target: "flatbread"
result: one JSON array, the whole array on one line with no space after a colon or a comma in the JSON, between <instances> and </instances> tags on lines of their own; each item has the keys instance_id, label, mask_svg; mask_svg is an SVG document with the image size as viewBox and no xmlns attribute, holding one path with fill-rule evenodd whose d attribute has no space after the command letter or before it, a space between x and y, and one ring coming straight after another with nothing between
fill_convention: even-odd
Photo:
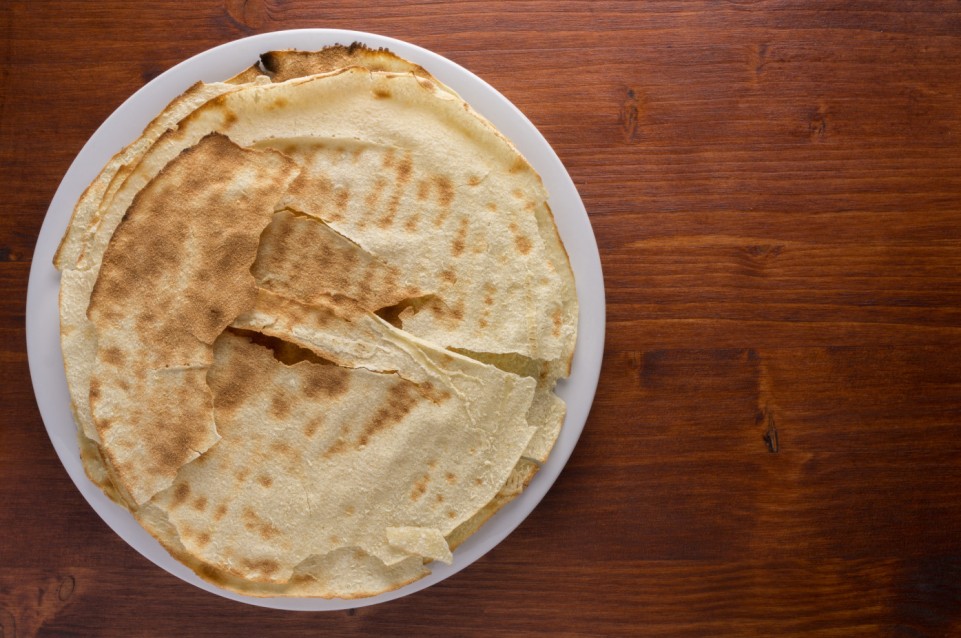
<instances>
[{"instance_id":1,"label":"flatbread","mask_svg":"<svg viewBox=\"0 0 961 638\"><path fill-rule=\"evenodd\" d=\"M535 360L558 361L565 372L569 366L577 309L570 304L573 282L565 256L554 236L541 228L552 225L542 184L536 174L511 145L475 115L464 110L460 101L435 89L425 88L410 76L371 73L348 69L319 81L291 81L290 118L299 118L300 100L339 102L329 114L312 109L312 120L300 127L312 135L285 136L282 114L273 120L273 135L231 127L230 135L287 153L302 165L302 172L282 204L292 210L320 219L369 253L399 268L413 286L430 295L421 306L411 306L399 317L405 330L436 343L478 352L517 353ZM386 96L365 107L378 124L360 129L338 122L336 129L348 128L335 138L322 134L331 127L326 120L361 108L349 96L365 101L371 93Z\"/></svg>"},{"instance_id":2,"label":"flatbread","mask_svg":"<svg viewBox=\"0 0 961 638\"><path fill-rule=\"evenodd\" d=\"M97 349L90 381L90 407L103 455L113 469L122 489L141 504L171 483L179 467L200 455L218 440L206 375L211 362L213 341L234 318L254 304L257 289L249 269L255 260L260 234L270 221L277 197L297 175L297 167L281 154L242 149L220 134L211 134L173 160L137 197L117 229L106 252L87 312L97 334Z\"/></svg>"},{"instance_id":3,"label":"flatbread","mask_svg":"<svg viewBox=\"0 0 961 638\"><path fill-rule=\"evenodd\" d=\"M101 213L155 141L201 104L247 82L270 81L255 65L223 83L197 83L173 101L148 125L140 137L115 155L85 191L75 207L71 221L54 257L54 265L62 271L60 293L61 323L61 343L71 400L71 409L78 427L78 436L84 468L89 478L115 500L122 500L117 489L111 484L110 471L101 464L100 440L91 418L89 401L90 375L96 353L96 333L86 314L92 291L98 275L102 252L90 253L86 246L100 227Z\"/></svg>"},{"instance_id":4,"label":"flatbread","mask_svg":"<svg viewBox=\"0 0 961 638\"><path fill-rule=\"evenodd\" d=\"M201 457L183 467L174 483L150 502L165 514L187 552L200 562L249 581L274 585L290 582L298 565L314 556L322 557L341 549L358 549L389 568L415 555L419 559L447 558L446 541L437 543L494 498L503 485L533 433L523 416L533 396L533 382L463 358L425 351L430 367L411 361L412 382L403 374L304 361L289 365L277 360L269 348L227 331L218 338L209 377L221 440ZM459 376L467 368L477 376Z\"/></svg>"},{"instance_id":5,"label":"flatbread","mask_svg":"<svg viewBox=\"0 0 961 638\"><path fill-rule=\"evenodd\" d=\"M139 139L115 157L82 197L54 262L62 269L61 320L64 357L85 468L91 479L132 513L175 557L214 584L248 595L365 597L401 586L426 575L425 560L450 561L450 552L526 486L555 443L566 409L552 388L570 369L578 313L573 278L538 176L503 136L424 69L386 51L354 45L315 52L275 51L225 83L195 86L160 114ZM293 481L320 491L320 519L296 510ZM318 374L352 379L347 396L307 391ZM375 504L352 522L334 511L363 496ZM314 438L350 461L317 463L325 455ZM219 228L243 236L233 245L215 231ZM257 477L240 477L256 458ZM318 419L338 421L332 430L319 427ZM432 511L424 510L428 492L437 499ZM355 489L369 473L372 490ZM411 447L410 441L426 438L435 444Z\"/></svg>"}]
</instances>

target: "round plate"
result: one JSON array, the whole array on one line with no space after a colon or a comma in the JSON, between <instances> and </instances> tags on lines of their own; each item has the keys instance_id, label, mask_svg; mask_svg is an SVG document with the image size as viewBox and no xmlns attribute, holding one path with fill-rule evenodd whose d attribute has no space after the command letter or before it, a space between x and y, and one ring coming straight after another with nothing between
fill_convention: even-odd
<instances>
[{"instance_id":1,"label":"round plate","mask_svg":"<svg viewBox=\"0 0 961 638\"><path fill-rule=\"evenodd\" d=\"M123 103L92 136L68 170L49 207L35 249L28 286L26 329L30 372L40 412L53 445L71 479L98 515L133 548L166 571L204 590L245 603L287 610L339 610L385 602L423 589L462 570L497 545L523 521L548 491L570 456L581 433L594 396L601 365L605 324L605 303L602 273L598 250L589 219L573 183L556 154L530 121L500 93L464 68L432 52L398 40L362 32L321 29L307 29L268 33L238 40L201 53L158 76ZM125 510L112 502L87 478L81 465L59 340L59 273L52 265L53 256L81 193L116 152L139 136L149 122L163 107L197 81L222 81L250 66L265 51L280 49L317 50L328 45L360 42L372 48L384 47L421 66L458 93L512 141L542 177L550 195L549 201L575 274L580 311L578 339L570 378L559 383L557 392L568 404L566 421L549 459L526 490L455 551L453 565L431 564L431 575L397 590L369 598L353 600L249 597L222 590L196 576L191 570L171 557Z\"/></svg>"}]
</instances>

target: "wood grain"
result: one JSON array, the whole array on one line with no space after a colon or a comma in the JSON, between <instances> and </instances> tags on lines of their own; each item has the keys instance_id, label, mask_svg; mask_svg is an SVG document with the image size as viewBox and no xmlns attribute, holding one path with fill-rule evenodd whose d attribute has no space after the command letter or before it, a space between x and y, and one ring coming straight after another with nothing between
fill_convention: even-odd
<instances>
[{"instance_id":1,"label":"wood grain","mask_svg":"<svg viewBox=\"0 0 961 638\"><path fill-rule=\"evenodd\" d=\"M1 636L356 635L961 636L961 5L957 2L834 1L622 2L296 2L249 0L150 3L8 0L0 5L0 417L0 628ZM453 578L405 599L350 612L298 615L239 605L193 589L144 560L110 531L77 494L53 452L34 403L24 347L24 302L32 250L47 206L70 162L98 125L132 92L175 63L215 45L254 33L298 27L334 27L378 32L428 47L476 72L518 105L553 144L581 192L601 248L608 299L607 354L595 405L578 448L552 491L527 521L493 552Z\"/></svg>"}]
</instances>

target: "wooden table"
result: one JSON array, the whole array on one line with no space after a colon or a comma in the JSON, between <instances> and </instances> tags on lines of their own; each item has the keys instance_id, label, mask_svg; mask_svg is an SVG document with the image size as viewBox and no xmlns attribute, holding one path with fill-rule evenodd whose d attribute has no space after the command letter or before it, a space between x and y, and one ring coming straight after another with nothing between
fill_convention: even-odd
<instances>
[{"instance_id":1,"label":"wooden table","mask_svg":"<svg viewBox=\"0 0 961 638\"><path fill-rule=\"evenodd\" d=\"M275 0L134 3L7 0L0 5L0 193L0 608L0 635L334 635L747 635L926 636L961 635L961 48L961 7L955 2L758 2L286 2ZM168 67L211 46L254 33L293 27L337 27L383 33L430 48L476 72L519 106L551 141L581 191L601 248L608 298L607 352L593 412L570 463L546 499L515 533L483 559L448 581L401 600L355 612L285 613L245 606L196 590L150 564L110 531L77 493L53 452L34 402L24 345L24 303L32 250L49 201L71 161L94 130L127 96Z\"/></svg>"}]
</instances>

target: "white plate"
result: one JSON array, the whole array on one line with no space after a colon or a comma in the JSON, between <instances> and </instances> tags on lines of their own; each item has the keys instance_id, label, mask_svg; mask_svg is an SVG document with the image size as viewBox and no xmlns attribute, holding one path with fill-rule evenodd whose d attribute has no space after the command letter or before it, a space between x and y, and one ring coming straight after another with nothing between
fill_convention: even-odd
<instances>
[{"instance_id":1,"label":"white plate","mask_svg":"<svg viewBox=\"0 0 961 638\"><path fill-rule=\"evenodd\" d=\"M556 154L530 121L500 93L464 68L432 52L398 40L362 32L321 29L308 29L267 33L243 39L208 50L163 73L130 97L102 124L75 159L56 192L43 223L34 254L28 286L26 330L30 372L40 412L56 452L78 489L101 518L134 549L175 576L209 592L250 604L288 610L340 610L389 601L426 588L460 571L492 549L521 523L546 494L570 456L581 433L594 396L601 365L605 324L605 301L600 259L589 219L573 183ZM430 576L392 592L360 600L276 598L253 598L224 591L198 578L192 571L171 557L124 509L114 504L87 478L81 464L59 342L59 273L52 265L53 255L80 194L118 150L138 137L150 120L169 102L197 81L221 81L248 67L264 52L277 49L315 50L335 43L346 44L357 41L372 47L384 47L420 65L457 92L514 142L544 179L562 239L568 251L576 279L580 311L579 332L571 377L558 385L558 393L568 404L567 419L549 459L525 491L454 552L453 565L432 564Z\"/></svg>"}]
</instances>

